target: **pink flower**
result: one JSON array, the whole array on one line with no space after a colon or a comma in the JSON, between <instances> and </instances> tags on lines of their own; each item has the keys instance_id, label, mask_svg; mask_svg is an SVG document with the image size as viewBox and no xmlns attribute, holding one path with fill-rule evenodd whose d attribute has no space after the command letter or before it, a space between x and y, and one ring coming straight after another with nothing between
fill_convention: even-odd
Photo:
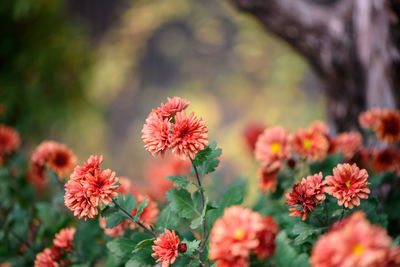
<instances>
[{"instance_id":1,"label":"pink flower","mask_svg":"<svg viewBox=\"0 0 400 267\"><path fill-rule=\"evenodd\" d=\"M264 217L263 220L263 226L264 224L263 230L258 233L258 237L257 238L259 241L259 245L255 248L254 253L257 255L258 259L264 259L271 256L275 253L276 246L275 241L276 236L279 231L279 227L277 223L273 220L273 217Z\"/></svg>"},{"instance_id":2,"label":"pink flower","mask_svg":"<svg viewBox=\"0 0 400 267\"><path fill-rule=\"evenodd\" d=\"M37 254L36 257L34 264L34 267L57 267L60 265L55 261L54 261L52 257L51 250L48 248L47 248L42 252Z\"/></svg>"},{"instance_id":3,"label":"pink flower","mask_svg":"<svg viewBox=\"0 0 400 267\"><path fill-rule=\"evenodd\" d=\"M362 137L360 133L353 131L354 132L350 132L342 133L338 135L332 140L331 147L331 152L335 153L339 152L343 153L344 157L348 159L351 159L355 154L357 152L361 149L362 145Z\"/></svg>"},{"instance_id":4,"label":"pink flower","mask_svg":"<svg viewBox=\"0 0 400 267\"><path fill-rule=\"evenodd\" d=\"M323 235L318 239L312 250L310 261L313 267L351 267L356 266L360 267L383 266L389 266L386 265L390 251L391 239L387 234L385 229L379 226L371 225L365 217L364 213L360 211L356 211L341 224L334 229Z\"/></svg>"},{"instance_id":5,"label":"pink flower","mask_svg":"<svg viewBox=\"0 0 400 267\"><path fill-rule=\"evenodd\" d=\"M326 179L327 186L324 191L329 194L338 199L338 205L344 205L344 207L351 209L355 206L360 206L360 198L367 199L370 191L367 187L368 183L368 172L364 169L359 169L356 164L351 165L346 163L347 164L338 164L336 168L333 169L333 176L327 176Z\"/></svg>"},{"instance_id":6,"label":"pink flower","mask_svg":"<svg viewBox=\"0 0 400 267\"><path fill-rule=\"evenodd\" d=\"M161 103L161 107L157 108L155 112L163 118L170 118L175 116L175 114L184 110L189 106L190 102L182 98L176 96L172 98L167 97L167 103L165 104Z\"/></svg>"},{"instance_id":7,"label":"pink flower","mask_svg":"<svg viewBox=\"0 0 400 267\"><path fill-rule=\"evenodd\" d=\"M315 174L306 178L307 179L303 178L301 182L293 186L292 192L286 194L286 205L290 205L294 207L289 209L292 213L288 216L298 217L302 217L302 220L305 220L310 212L315 209L317 205L323 201L326 197L324 193L325 183L323 180L321 171L319 174ZM301 209L296 208L300 205Z\"/></svg>"},{"instance_id":8,"label":"pink flower","mask_svg":"<svg viewBox=\"0 0 400 267\"><path fill-rule=\"evenodd\" d=\"M4 125L0 124L0 163L1 165L3 161L5 156L10 154L15 151L19 148L21 143L19 134L18 133L14 128Z\"/></svg>"},{"instance_id":9,"label":"pink flower","mask_svg":"<svg viewBox=\"0 0 400 267\"><path fill-rule=\"evenodd\" d=\"M263 166L267 171L271 172L281 169L282 161L290 157L290 143L289 134L283 128L278 126L278 127L267 128L259 137L256 144L255 152L255 156L258 161L260 161Z\"/></svg>"},{"instance_id":10,"label":"pink flower","mask_svg":"<svg viewBox=\"0 0 400 267\"><path fill-rule=\"evenodd\" d=\"M259 178L260 176L258 185L259 189L265 193L273 192L276 190L277 184L277 176L278 172L277 171L269 172L265 169L262 167L260 167L258 171L259 176Z\"/></svg>"},{"instance_id":11,"label":"pink flower","mask_svg":"<svg viewBox=\"0 0 400 267\"><path fill-rule=\"evenodd\" d=\"M154 252L151 256L154 258L158 258L156 262L162 262L162 267L168 267L169 265L174 263L176 259L179 255L178 250L178 248L180 241L179 237L176 235L174 230L171 231L167 229L165 229L164 234L160 234L160 235L154 242L155 245L152 248Z\"/></svg>"},{"instance_id":12,"label":"pink flower","mask_svg":"<svg viewBox=\"0 0 400 267\"><path fill-rule=\"evenodd\" d=\"M311 129L300 129L295 133L293 135L292 142L293 150L302 157L311 160L321 160L325 158L327 154L329 147L329 142L326 136L318 131Z\"/></svg>"},{"instance_id":13,"label":"pink flower","mask_svg":"<svg viewBox=\"0 0 400 267\"><path fill-rule=\"evenodd\" d=\"M359 117L358 118L359 123L362 128L366 128L373 129L375 128L380 117L382 113L382 110L379 108L374 108L367 111L360 113Z\"/></svg>"},{"instance_id":14,"label":"pink flower","mask_svg":"<svg viewBox=\"0 0 400 267\"><path fill-rule=\"evenodd\" d=\"M400 112L396 110L390 110L384 109L386 110L383 110L379 117L378 121L374 129L378 138L382 141L386 141L389 143L394 143L400 141Z\"/></svg>"},{"instance_id":15,"label":"pink flower","mask_svg":"<svg viewBox=\"0 0 400 267\"><path fill-rule=\"evenodd\" d=\"M247 146L251 152L254 152L256 144L258 137L265 131L263 130L267 127L264 124L256 122L254 122L246 125L244 129L242 134L246 143Z\"/></svg>"},{"instance_id":16,"label":"pink flower","mask_svg":"<svg viewBox=\"0 0 400 267\"><path fill-rule=\"evenodd\" d=\"M145 148L147 150L154 156L160 153L164 154L166 150L170 147L170 133L172 125L170 121L159 116L155 112L151 112L146 120L146 124L144 124L142 131L142 140L146 143Z\"/></svg>"},{"instance_id":17,"label":"pink flower","mask_svg":"<svg viewBox=\"0 0 400 267\"><path fill-rule=\"evenodd\" d=\"M309 127L309 129L313 132L317 132L319 133L327 136L329 133L329 128L326 124L325 122L321 121L314 121Z\"/></svg>"},{"instance_id":18,"label":"pink flower","mask_svg":"<svg viewBox=\"0 0 400 267\"><path fill-rule=\"evenodd\" d=\"M72 241L73 241L74 236L76 229L74 228L65 228L55 235L55 238L53 242L53 245L65 251L70 251L73 249L74 245Z\"/></svg>"}]
</instances>

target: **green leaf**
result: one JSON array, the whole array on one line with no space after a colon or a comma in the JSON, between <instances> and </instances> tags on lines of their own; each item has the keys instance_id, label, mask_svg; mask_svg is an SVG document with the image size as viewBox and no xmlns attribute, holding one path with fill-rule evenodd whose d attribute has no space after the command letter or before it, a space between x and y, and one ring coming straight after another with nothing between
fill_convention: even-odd
<instances>
[{"instance_id":1,"label":"green leaf","mask_svg":"<svg viewBox=\"0 0 400 267\"><path fill-rule=\"evenodd\" d=\"M130 212L135 209L137 202L137 201L132 194L126 194L125 197L121 194L119 194L116 200L117 203L123 208L129 212Z\"/></svg>"},{"instance_id":2,"label":"green leaf","mask_svg":"<svg viewBox=\"0 0 400 267\"><path fill-rule=\"evenodd\" d=\"M106 228L112 228L118 225L125 219L129 219L131 218L124 213L116 206L109 206L111 207L106 207L102 212L102 217L106 218ZM115 200L115 201L121 208L125 209L129 213L136 208L137 200L130 194L125 195L125 199L122 194L119 194ZM136 213L140 216L139 212Z\"/></svg>"},{"instance_id":3,"label":"green leaf","mask_svg":"<svg viewBox=\"0 0 400 267\"><path fill-rule=\"evenodd\" d=\"M108 242L106 246L117 259L128 259L131 255L136 246L136 242L130 239L124 238L118 238Z\"/></svg>"},{"instance_id":4,"label":"green leaf","mask_svg":"<svg viewBox=\"0 0 400 267\"><path fill-rule=\"evenodd\" d=\"M285 231L281 231L277 236L275 241L277 245L277 248L274 256L273 257L275 261L277 266L282 267L290 267L294 266L299 267L309 267L308 258L306 254L301 254L297 252L295 248L290 245L290 240L288 239Z\"/></svg>"},{"instance_id":5,"label":"green leaf","mask_svg":"<svg viewBox=\"0 0 400 267\"><path fill-rule=\"evenodd\" d=\"M223 208L229 207L229 206L241 204L243 200L244 195L244 191L245 187L244 185L237 185L239 186L235 186L228 190L223 197L220 203L220 207Z\"/></svg>"},{"instance_id":6,"label":"green leaf","mask_svg":"<svg viewBox=\"0 0 400 267\"><path fill-rule=\"evenodd\" d=\"M163 228L172 229L176 228L179 222L179 218L178 214L173 211L172 210L169 204L161 211L161 213L157 221L157 228L163 230L165 229Z\"/></svg>"},{"instance_id":7,"label":"green leaf","mask_svg":"<svg viewBox=\"0 0 400 267\"><path fill-rule=\"evenodd\" d=\"M199 151L196 155L195 160L194 158L193 163L197 168L202 177L206 174L210 173L215 171L215 169L219 164L219 160L217 159L222 153L222 149L218 148L219 149L216 148L217 144L214 142L208 146L203 150Z\"/></svg>"},{"instance_id":8,"label":"green leaf","mask_svg":"<svg viewBox=\"0 0 400 267\"><path fill-rule=\"evenodd\" d=\"M150 238L152 239L146 239L141 241L136 245L135 250L148 246L153 245L154 243L155 238Z\"/></svg>"},{"instance_id":9,"label":"green leaf","mask_svg":"<svg viewBox=\"0 0 400 267\"><path fill-rule=\"evenodd\" d=\"M323 228L316 228L311 225L307 224L303 222L299 222L294 225L294 226L292 230L292 234L296 236L294 243L296 246L300 245L304 243L313 237L314 234L319 234L322 232Z\"/></svg>"},{"instance_id":10,"label":"green leaf","mask_svg":"<svg viewBox=\"0 0 400 267\"><path fill-rule=\"evenodd\" d=\"M199 216L201 217L198 217L195 219L191 221L190 228L194 230L195 229L199 228L202 224L203 216Z\"/></svg>"},{"instance_id":11,"label":"green leaf","mask_svg":"<svg viewBox=\"0 0 400 267\"><path fill-rule=\"evenodd\" d=\"M328 175L332 175L332 172L333 168L337 166L342 160L343 156L341 153L338 153L327 156L322 162L314 162L310 164L310 173L312 174L322 172L324 176Z\"/></svg>"},{"instance_id":12,"label":"green leaf","mask_svg":"<svg viewBox=\"0 0 400 267\"><path fill-rule=\"evenodd\" d=\"M196 214L201 215L196 209L192 200L191 195L187 190L183 189L177 190L179 189L170 189L167 193L166 195L168 200L170 201L170 208L180 216L184 218L191 218Z\"/></svg>"},{"instance_id":13,"label":"green leaf","mask_svg":"<svg viewBox=\"0 0 400 267\"><path fill-rule=\"evenodd\" d=\"M186 252L184 254L188 256L190 256L194 254L199 247L201 242L202 241L198 240L189 241L185 239L180 243L185 243L187 247L187 248Z\"/></svg>"},{"instance_id":14,"label":"green leaf","mask_svg":"<svg viewBox=\"0 0 400 267\"><path fill-rule=\"evenodd\" d=\"M190 182L187 178L187 176L181 175L169 175L171 176L167 176L166 179L174 182L173 186L180 188L186 188L193 184L191 180Z\"/></svg>"},{"instance_id":15,"label":"green leaf","mask_svg":"<svg viewBox=\"0 0 400 267\"><path fill-rule=\"evenodd\" d=\"M147 198L143 199L137 207L137 211L135 217L134 215L134 220L137 221L139 221L140 216L142 213L144 209L148 204L146 199Z\"/></svg>"}]
</instances>

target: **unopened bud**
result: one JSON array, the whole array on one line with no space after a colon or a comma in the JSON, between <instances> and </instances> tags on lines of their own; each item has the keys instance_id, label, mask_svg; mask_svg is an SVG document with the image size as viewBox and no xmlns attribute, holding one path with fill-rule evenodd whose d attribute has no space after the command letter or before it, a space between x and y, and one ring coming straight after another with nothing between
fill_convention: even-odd
<instances>
[{"instance_id":1,"label":"unopened bud","mask_svg":"<svg viewBox=\"0 0 400 267\"><path fill-rule=\"evenodd\" d=\"M178 246L178 250L181 254L182 253L186 252L187 248L187 247L186 243L180 243Z\"/></svg>"}]
</instances>

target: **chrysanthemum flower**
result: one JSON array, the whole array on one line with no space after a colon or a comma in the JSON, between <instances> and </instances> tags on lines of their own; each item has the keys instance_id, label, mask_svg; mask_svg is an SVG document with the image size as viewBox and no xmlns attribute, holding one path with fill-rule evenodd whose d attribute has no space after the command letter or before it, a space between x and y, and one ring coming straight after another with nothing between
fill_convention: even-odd
<instances>
[{"instance_id":1,"label":"chrysanthemum flower","mask_svg":"<svg viewBox=\"0 0 400 267\"><path fill-rule=\"evenodd\" d=\"M354 156L356 152L360 150L362 146L362 135L359 133L354 131L352 132L348 132L342 133L338 135L332 140L331 145L331 152L334 153L340 152L343 153L344 157L348 159L350 159Z\"/></svg>"},{"instance_id":2,"label":"chrysanthemum flower","mask_svg":"<svg viewBox=\"0 0 400 267\"><path fill-rule=\"evenodd\" d=\"M99 172L100 170L100 165L103 161L103 155L97 156L91 155L87 161L88 162L84 162L84 166L81 166L77 165L74 170L72 174L70 175L70 179L76 180L78 181L86 179L86 175L89 174L94 175L96 171Z\"/></svg>"},{"instance_id":3,"label":"chrysanthemum flower","mask_svg":"<svg viewBox=\"0 0 400 267\"><path fill-rule=\"evenodd\" d=\"M77 163L77 158L73 152L65 145L61 144L59 144L50 154L49 158L47 162L47 167L55 172L60 178L64 177L72 172Z\"/></svg>"},{"instance_id":4,"label":"chrysanthemum flower","mask_svg":"<svg viewBox=\"0 0 400 267\"><path fill-rule=\"evenodd\" d=\"M389 143L394 143L400 141L400 115L399 111L395 110L389 110L385 109L387 110L383 110L380 116L376 125L375 131L378 138L383 141L387 141Z\"/></svg>"},{"instance_id":5,"label":"chrysanthemum flower","mask_svg":"<svg viewBox=\"0 0 400 267\"><path fill-rule=\"evenodd\" d=\"M278 171L268 172L265 168L261 167L258 169L259 181L258 186L260 190L264 192L265 193L267 193L275 191L277 186L277 177Z\"/></svg>"},{"instance_id":6,"label":"chrysanthemum flower","mask_svg":"<svg viewBox=\"0 0 400 267\"><path fill-rule=\"evenodd\" d=\"M196 117L193 112L188 116L184 112L180 112L175 115L175 123L171 135L171 149L174 154L183 158L187 158L188 157L194 159L197 152L204 149L208 143L208 130L206 126L204 121L200 118Z\"/></svg>"},{"instance_id":7,"label":"chrysanthemum flower","mask_svg":"<svg viewBox=\"0 0 400 267\"><path fill-rule=\"evenodd\" d=\"M324 193L325 187L325 183L323 179L321 171L319 174L315 174L302 179L300 183L294 185L291 192L290 192L285 195L287 199L286 204L294 207L289 209L292 213L288 216L298 217L302 217L302 220L305 220L310 212L315 209L318 204L323 201L326 197ZM296 208L300 205L301 209Z\"/></svg>"},{"instance_id":8,"label":"chrysanthemum flower","mask_svg":"<svg viewBox=\"0 0 400 267\"><path fill-rule=\"evenodd\" d=\"M311 160L321 160L325 158L327 154L329 147L329 142L326 136L318 131L310 129L300 129L293 134L292 141L293 150L302 157Z\"/></svg>"},{"instance_id":9,"label":"chrysanthemum flower","mask_svg":"<svg viewBox=\"0 0 400 267\"><path fill-rule=\"evenodd\" d=\"M58 145L59 143L55 141L49 140L51 141L44 141L36 147L31 156L31 161L32 163L40 166L44 166L48 160L51 153Z\"/></svg>"},{"instance_id":10,"label":"chrysanthemum flower","mask_svg":"<svg viewBox=\"0 0 400 267\"><path fill-rule=\"evenodd\" d=\"M397 151L395 149L391 148L387 148L385 149L380 151L376 150L374 151L373 156L373 168L374 172L378 173L386 171L389 172L395 171L397 162L399 156Z\"/></svg>"},{"instance_id":11,"label":"chrysanthemum flower","mask_svg":"<svg viewBox=\"0 0 400 267\"><path fill-rule=\"evenodd\" d=\"M329 128L327 124L325 122L321 121L314 121L308 128L313 132L317 132L324 135L328 135L329 133Z\"/></svg>"},{"instance_id":12,"label":"chrysanthemum flower","mask_svg":"<svg viewBox=\"0 0 400 267\"><path fill-rule=\"evenodd\" d=\"M359 123L362 128L374 129L375 128L380 117L382 113L382 110L379 108L374 108L367 111L360 113L359 117L358 118Z\"/></svg>"},{"instance_id":13,"label":"chrysanthemum flower","mask_svg":"<svg viewBox=\"0 0 400 267\"><path fill-rule=\"evenodd\" d=\"M150 227L150 225L152 225L156 223L158 217L159 211L157 205L152 199L147 196L140 194L139 193L136 197L137 201L137 205L138 205L145 199L146 199L147 205L143 210L140 216L139 221L143 223L146 227ZM131 213L132 216L136 216L137 211L136 207Z\"/></svg>"},{"instance_id":14,"label":"chrysanthemum flower","mask_svg":"<svg viewBox=\"0 0 400 267\"><path fill-rule=\"evenodd\" d=\"M73 241L72 243L76 230L75 228L65 228L55 235L55 239L53 241L53 245L65 251L70 251L72 250L74 246Z\"/></svg>"},{"instance_id":15,"label":"chrysanthemum flower","mask_svg":"<svg viewBox=\"0 0 400 267\"><path fill-rule=\"evenodd\" d=\"M180 112L184 110L189 106L190 102L182 98L176 96L172 98L167 97L167 103L165 104L161 103L161 107L157 108L155 112L163 118L167 118L174 117L176 113Z\"/></svg>"},{"instance_id":16,"label":"chrysanthemum flower","mask_svg":"<svg viewBox=\"0 0 400 267\"><path fill-rule=\"evenodd\" d=\"M160 153L164 154L166 150L170 147L170 132L172 126L170 121L165 118L165 119L153 112L152 111L146 120L146 124L144 124L142 131L142 140L146 143L145 148L147 150L154 156Z\"/></svg>"},{"instance_id":17,"label":"chrysanthemum flower","mask_svg":"<svg viewBox=\"0 0 400 267\"><path fill-rule=\"evenodd\" d=\"M279 126L277 127L267 128L259 137L256 144L255 152L255 156L257 160L261 162L262 165L267 171L272 172L280 169L283 160L290 158L290 142L289 135L286 130Z\"/></svg>"},{"instance_id":18,"label":"chrysanthemum flower","mask_svg":"<svg viewBox=\"0 0 400 267\"><path fill-rule=\"evenodd\" d=\"M18 133L14 128L4 125L0 125L0 163L1 165L3 161L5 156L10 154L15 151L20 147L20 143L21 143L19 134Z\"/></svg>"},{"instance_id":19,"label":"chrysanthemum flower","mask_svg":"<svg viewBox=\"0 0 400 267\"><path fill-rule=\"evenodd\" d=\"M318 239L312 250L310 261L313 267L324 267L328 266L335 267L351 267L356 266L361 267L382 266L386 266L388 255L390 251L391 239L387 234L385 229L379 226L371 225L365 217L364 213L360 211L356 211L342 224L334 230L330 231Z\"/></svg>"},{"instance_id":20,"label":"chrysanthemum flower","mask_svg":"<svg viewBox=\"0 0 400 267\"><path fill-rule=\"evenodd\" d=\"M33 165L31 169L26 173L26 176L27 182L33 186L39 192L44 190L45 186L46 179L45 174L45 170L41 167L38 165Z\"/></svg>"},{"instance_id":21,"label":"chrysanthemum flower","mask_svg":"<svg viewBox=\"0 0 400 267\"><path fill-rule=\"evenodd\" d=\"M338 205L344 205L344 207L351 209L355 206L360 206L360 198L367 199L370 192L370 189L367 188L368 183L368 172L364 169L359 169L356 164L351 165L346 163L347 164L338 164L333 170L333 176L327 176L325 180L327 184L325 191L327 193L338 199Z\"/></svg>"},{"instance_id":22,"label":"chrysanthemum flower","mask_svg":"<svg viewBox=\"0 0 400 267\"><path fill-rule=\"evenodd\" d=\"M119 177L119 181L120 185L115 191L116 192L119 194L121 194L125 195L129 193L130 193L134 195L134 191L132 185L131 179L126 177Z\"/></svg>"},{"instance_id":23,"label":"chrysanthemum flower","mask_svg":"<svg viewBox=\"0 0 400 267\"><path fill-rule=\"evenodd\" d=\"M258 137L265 131L263 130L267 127L263 124L258 122L252 122L254 123L250 123L247 125L245 127L242 134L244 138L245 142L247 146L251 152L254 152L256 144Z\"/></svg>"},{"instance_id":24,"label":"chrysanthemum flower","mask_svg":"<svg viewBox=\"0 0 400 267\"><path fill-rule=\"evenodd\" d=\"M158 258L156 262L162 262L162 267L168 267L169 265L174 263L176 259L179 255L178 250L178 248L180 241L179 237L176 235L174 230L171 231L167 229L165 229L164 234L160 234L159 236L154 242L155 245L151 246L154 252L151 256L154 258Z\"/></svg>"},{"instance_id":25,"label":"chrysanthemum flower","mask_svg":"<svg viewBox=\"0 0 400 267\"><path fill-rule=\"evenodd\" d=\"M248 260L250 255L254 253L260 258L268 256L273 253L274 247L274 236L277 231L275 223L271 220L265 220L266 217L261 216L260 214L239 206L233 206L226 209L223 216L216 221L213 226L210 235L210 247L209 258L217 262L217 266L227 266L228 263L240 262L241 264L230 266L248 266Z\"/></svg>"},{"instance_id":26,"label":"chrysanthemum flower","mask_svg":"<svg viewBox=\"0 0 400 267\"><path fill-rule=\"evenodd\" d=\"M48 248L47 247L44 251L37 254L36 257L34 264L34 267L57 267L60 265L55 261L54 261L52 257L51 250Z\"/></svg>"}]
</instances>

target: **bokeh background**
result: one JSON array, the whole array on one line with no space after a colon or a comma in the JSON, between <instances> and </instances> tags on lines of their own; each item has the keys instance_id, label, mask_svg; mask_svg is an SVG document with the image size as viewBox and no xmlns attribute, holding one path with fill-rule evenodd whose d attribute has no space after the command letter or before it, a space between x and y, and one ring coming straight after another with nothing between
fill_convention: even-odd
<instances>
[{"instance_id":1,"label":"bokeh background","mask_svg":"<svg viewBox=\"0 0 400 267\"><path fill-rule=\"evenodd\" d=\"M22 136L25 148L30 151L44 139L52 139L63 142L73 149L81 162L91 154L105 154L105 167L111 167L121 176L128 176L140 184L143 178L144 165L152 158L143 148L141 129L149 112L165 101L167 97L180 96L190 100L189 111L193 111L205 120L209 129L209 140L216 141L223 150L222 166L224 177L218 177L223 181L232 181L237 177L246 177L256 184L257 178L257 168L244 141L243 132L250 123L269 125L282 125L290 130L308 125L311 121L324 118L324 102L318 82L303 59L284 43L265 31L256 19L234 9L228 1L197 0L99 0L95 1L83 0L17 0L1 2L0 7L0 23L2 30L0 46L0 101L6 109L0 121L15 126Z\"/></svg>"}]
</instances>

